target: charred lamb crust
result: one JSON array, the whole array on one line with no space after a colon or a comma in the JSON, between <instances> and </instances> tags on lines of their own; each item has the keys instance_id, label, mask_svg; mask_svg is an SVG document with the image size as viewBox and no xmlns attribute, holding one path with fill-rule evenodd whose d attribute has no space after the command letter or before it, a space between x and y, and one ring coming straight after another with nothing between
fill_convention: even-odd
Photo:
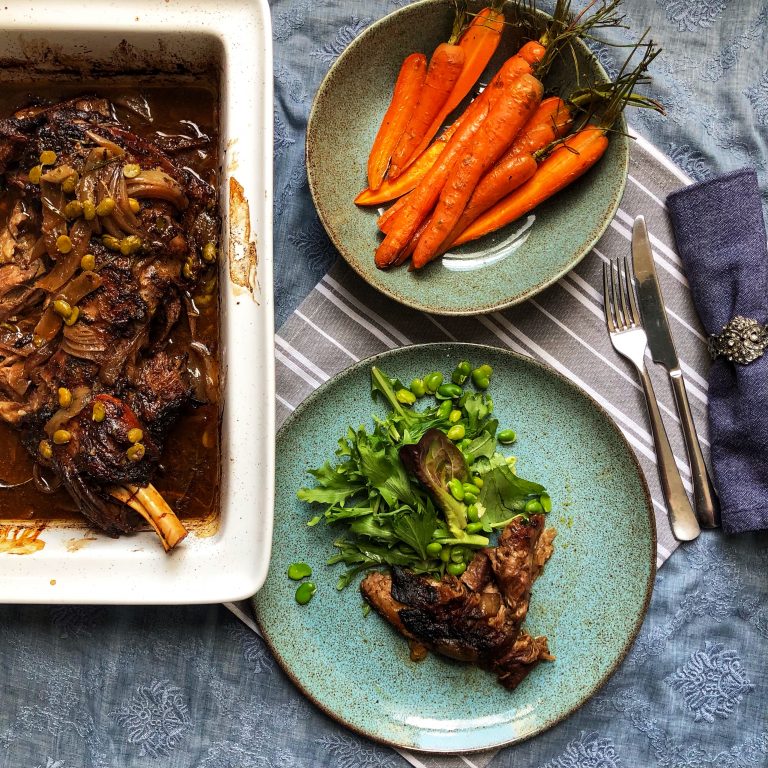
<instances>
[{"instance_id":1,"label":"charred lamb crust","mask_svg":"<svg viewBox=\"0 0 768 768\"><path fill-rule=\"evenodd\" d=\"M361 583L363 597L410 642L416 641L434 651L458 660L472 662L497 674L500 683L510 689L516 687L539 660L552 658L545 637L533 638L520 629L528 611L531 587L551 549L552 534L546 535L546 547L537 547L542 536L544 520L542 515L533 515L529 522L519 519L512 521L501 534L498 545L478 552L460 579L446 574L439 583L394 566L390 574L377 572L369 574Z\"/></svg>"}]
</instances>

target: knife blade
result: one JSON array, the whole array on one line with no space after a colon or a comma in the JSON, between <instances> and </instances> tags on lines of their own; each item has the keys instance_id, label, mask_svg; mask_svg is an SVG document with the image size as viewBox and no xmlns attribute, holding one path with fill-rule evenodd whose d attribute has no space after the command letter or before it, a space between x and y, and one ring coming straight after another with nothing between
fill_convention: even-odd
<instances>
[{"instance_id":1,"label":"knife blade","mask_svg":"<svg viewBox=\"0 0 768 768\"><path fill-rule=\"evenodd\" d=\"M679 361L669 327L664 303L655 267L653 255L644 217L638 216L634 221L632 233L632 257L640 315L646 332L648 345L653 360L667 369L672 387L688 454L694 493L694 506L697 518L702 527L711 528L719 526L720 519L718 498L705 464L698 439Z\"/></svg>"},{"instance_id":2,"label":"knife blade","mask_svg":"<svg viewBox=\"0 0 768 768\"><path fill-rule=\"evenodd\" d=\"M643 216L638 216L634 222L632 233L632 255L640 313L647 336L649 350L654 361L661 364L670 372L679 368L679 361L670 332L666 313L656 272L651 245Z\"/></svg>"}]
</instances>

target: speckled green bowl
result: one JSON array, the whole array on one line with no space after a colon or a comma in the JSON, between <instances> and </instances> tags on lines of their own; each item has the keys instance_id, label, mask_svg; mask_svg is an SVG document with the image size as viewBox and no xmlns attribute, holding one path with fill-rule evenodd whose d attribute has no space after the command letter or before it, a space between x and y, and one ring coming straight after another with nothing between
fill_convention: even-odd
<instances>
[{"instance_id":1,"label":"speckled green bowl","mask_svg":"<svg viewBox=\"0 0 768 768\"><path fill-rule=\"evenodd\" d=\"M549 728L579 707L604 683L623 658L640 627L650 597L655 569L656 533L647 487L630 447L606 413L582 391L555 372L527 358L495 348L466 344L438 344L405 347L356 364L321 387L295 411L277 435L275 523L271 566L265 585L254 599L258 620L276 659L300 689L324 711L358 733L392 745L430 752L473 751L520 741ZM514 692L505 691L491 675L474 667L431 655L418 665L409 660L407 643L375 614L363 617L361 595L354 585L339 593L334 586L344 566L325 566L339 532L321 525L309 529L305 524L314 511L296 499L296 490L314 481L305 471L333 459L338 440L349 426L372 425L371 414L385 415L386 408L370 398L370 366L375 363L404 382L435 369L449 373L460 359L494 367L491 391L501 426L515 428L519 440L512 448L520 475L545 484L554 502L548 523L558 529L555 552L535 586L526 626L534 634L547 634L556 662L540 664ZM303 608L294 602L295 583L285 575L289 564L300 560L311 564L318 590L312 602Z\"/></svg>"},{"instance_id":2,"label":"speckled green bowl","mask_svg":"<svg viewBox=\"0 0 768 768\"><path fill-rule=\"evenodd\" d=\"M377 208L357 208L352 200L366 185L366 164L369 150L391 96L392 88L404 57L417 50L430 54L440 42L449 37L453 13L452 0L425 0L400 9L372 25L349 46L331 68L316 94L307 129L307 170L311 192L321 220L335 246L353 269L378 290L404 304L436 314L465 315L489 312L524 301L547 287L575 266L587 254L609 224L619 204L625 184L629 159L629 139L620 133L614 135L606 155L583 178L535 211L536 219L524 244L501 262L478 270L458 273L445 269L440 258L419 272L409 272L405 266L382 271L374 265L374 252L381 238L376 226ZM572 91L575 70L570 59L556 62L544 83L549 92L568 94ZM608 80L604 71L581 42L575 48L583 72L593 79ZM518 37L510 26L489 68L490 73L518 49ZM476 251L496 245L521 225L516 223L463 249Z\"/></svg>"}]
</instances>

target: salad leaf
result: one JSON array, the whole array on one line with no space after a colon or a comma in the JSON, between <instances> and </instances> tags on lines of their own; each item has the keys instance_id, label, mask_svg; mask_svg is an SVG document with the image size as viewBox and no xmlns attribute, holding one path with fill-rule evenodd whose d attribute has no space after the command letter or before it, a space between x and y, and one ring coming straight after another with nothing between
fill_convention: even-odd
<instances>
[{"instance_id":1,"label":"salad leaf","mask_svg":"<svg viewBox=\"0 0 768 768\"><path fill-rule=\"evenodd\" d=\"M329 462L325 462L320 468L308 471L318 480L318 486L314 488L304 488L299 490L297 495L300 500L308 502L315 502L331 504L342 504L350 497L365 489L365 481L361 476L350 473L348 465L343 464L333 468Z\"/></svg>"},{"instance_id":2,"label":"salad leaf","mask_svg":"<svg viewBox=\"0 0 768 768\"><path fill-rule=\"evenodd\" d=\"M490 460L490 468L482 474L483 484L477 503L485 509L481 519L486 529L490 527L502 527L515 517L524 513L526 501L545 492L543 485L520 478L514 473L504 457L497 452Z\"/></svg>"},{"instance_id":3,"label":"salad leaf","mask_svg":"<svg viewBox=\"0 0 768 768\"><path fill-rule=\"evenodd\" d=\"M496 446L496 441L492 434L487 430L483 430L483 432L470 443L466 448L466 452L477 458L482 457L490 458L494 454Z\"/></svg>"},{"instance_id":4,"label":"salad leaf","mask_svg":"<svg viewBox=\"0 0 768 768\"><path fill-rule=\"evenodd\" d=\"M437 524L437 516L432 503L428 502L426 506L419 509L408 510L394 517L392 521L392 527L395 535L409 546L424 560L429 559L425 548L432 540Z\"/></svg>"},{"instance_id":5,"label":"salad leaf","mask_svg":"<svg viewBox=\"0 0 768 768\"><path fill-rule=\"evenodd\" d=\"M462 538L467 524L466 505L454 498L449 489L448 483L455 478L464 483L469 479L469 471L465 457L452 441L439 429L429 429L416 445L403 446L400 450L401 459L410 472L428 489L440 509L444 512L450 532L457 538Z\"/></svg>"}]
</instances>

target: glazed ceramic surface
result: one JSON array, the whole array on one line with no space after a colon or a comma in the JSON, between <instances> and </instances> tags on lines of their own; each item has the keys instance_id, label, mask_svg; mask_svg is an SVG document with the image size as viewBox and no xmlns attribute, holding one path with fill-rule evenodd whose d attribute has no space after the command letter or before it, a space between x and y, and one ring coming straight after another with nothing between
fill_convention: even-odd
<instances>
[{"instance_id":1,"label":"glazed ceramic surface","mask_svg":"<svg viewBox=\"0 0 768 768\"><path fill-rule=\"evenodd\" d=\"M275 532L270 573L254 604L262 630L280 664L309 698L343 724L376 740L416 750L447 752L476 750L519 741L547 729L577 708L605 682L629 649L647 608L655 569L655 523L645 483L630 447L604 411L582 391L543 365L507 351L471 344L437 344L402 348L359 363L322 386L299 407L278 433ZM334 458L338 438L351 426L372 425L372 414L385 415L386 407L370 397L370 370L372 363L404 381L437 369L449 374L460 359L490 364L494 370L490 391L501 428L515 428L519 440L503 452L518 456L517 473L547 486L554 505L547 524L557 528L554 555L535 585L526 625L531 634L547 634L556 662L540 664L514 692L503 689L493 676L477 668L432 655L420 663L410 662L407 642L374 612L364 619L358 579L341 593L334 587L345 566L325 566L340 531L321 525L311 528L305 525L317 510L296 500L297 489L314 483L306 471ZM298 560L310 563L318 590L311 603L303 607L294 602L295 583L286 576L287 567Z\"/></svg>"},{"instance_id":2,"label":"glazed ceramic surface","mask_svg":"<svg viewBox=\"0 0 768 768\"><path fill-rule=\"evenodd\" d=\"M255 593L267 575L271 542L274 457L274 326L272 300L272 56L269 8L266 1L222 0L215 4L192 4L178 0L132 0L8 0L0 29L0 81L29 82L31 94L39 82L49 82L52 77L90 78L95 73L148 72L161 77L180 72L198 76L213 70L219 79L220 196L223 221L220 278L223 401L219 493L221 514L217 522L190 522L190 534L176 550L166 556L153 532L146 531L114 540L76 520L51 521L39 536L45 547L29 555L0 553L0 602L53 603L205 603L242 599ZM0 526L3 531L37 527L36 521L22 520Z\"/></svg>"},{"instance_id":3,"label":"glazed ceramic surface","mask_svg":"<svg viewBox=\"0 0 768 768\"><path fill-rule=\"evenodd\" d=\"M518 239L513 235L526 226L526 218L454 252L500 260L483 267L457 272L448 268L462 265L440 258L418 272L409 272L406 266L383 271L376 268L373 257L381 236L375 225L379 208L358 208L352 200L366 185L366 159L391 96L393 86L404 57L417 50L429 54L450 35L454 6L450 0L425 0L398 10L367 29L342 54L327 74L316 95L307 130L307 169L312 196L325 230L346 261L371 285L399 302L434 313L463 315L487 312L521 302L542 290L572 268L585 256L609 224L622 196L628 168L629 138L616 132L604 157L585 176L534 211L535 219ZM570 59L557 60L545 82L546 91L568 95L575 85L575 68ZM492 73L519 48L520 33L510 25L487 71ZM575 48L585 80L608 80L607 75L581 42ZM477 259L464 264L477 268ZM547 17L539 13L539 24ZM489 73L480 82L489 82Z\"/></svg>"}]
</instances>

